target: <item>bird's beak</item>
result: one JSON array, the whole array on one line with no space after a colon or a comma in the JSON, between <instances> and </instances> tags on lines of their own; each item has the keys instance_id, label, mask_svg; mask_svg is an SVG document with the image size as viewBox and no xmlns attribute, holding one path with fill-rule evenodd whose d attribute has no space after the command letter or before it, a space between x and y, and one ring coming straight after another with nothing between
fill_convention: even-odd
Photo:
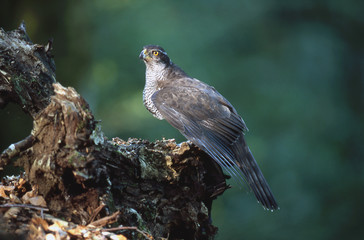
<instances>
[{"instance_id":1,"label":"bird's beak","mask_svg":"<svg viewBox=\"0 0 364 240\"><path fill-rule=\"evenodd\" d=\"M146 52L148 51L145 49L143 49L140 54L139 57L141 59L145 60L147 56Z\"/></svg>"}]
</instances>

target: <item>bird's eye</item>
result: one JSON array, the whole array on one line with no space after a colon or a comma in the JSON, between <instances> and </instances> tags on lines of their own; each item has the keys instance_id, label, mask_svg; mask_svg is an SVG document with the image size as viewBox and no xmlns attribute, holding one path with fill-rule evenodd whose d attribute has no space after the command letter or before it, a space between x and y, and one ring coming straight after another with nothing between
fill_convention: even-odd
<instances>
[{"instance_id":1,"label":"bird's eye","mask_svg":"<svg viewBox=\"0 0 364 240\"><path fill-rule=\"evenodd\" d=\"M153 55L158 56L159 54L159 52L157 51L152 51Z\"/></svg>"}]
</instances>

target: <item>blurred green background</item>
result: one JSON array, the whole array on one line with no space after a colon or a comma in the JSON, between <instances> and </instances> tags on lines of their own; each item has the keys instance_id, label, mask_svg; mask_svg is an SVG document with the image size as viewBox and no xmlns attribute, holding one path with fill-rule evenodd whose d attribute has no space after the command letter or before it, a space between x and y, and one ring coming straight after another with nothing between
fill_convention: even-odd
<instances>
[{"instance_id":1,"label":"blurred green background","mask_svg":"<svg viewBox=\"0 0 364 240\"><path fill-rule=\"evenodd\" d=\"M0 6L0 27L6 30L17 28L21 21L25 21L29 35L35 43L45 44L49 38L53 38L58 81L65 86L72 86L85 97L107 136L125 138L133 137L154 140L164 137L184 141L183 137L166 122L155 119L143 106L142 99L145 66L137 57L145 44L157 44L163 46L173 61L191 75L214 86L232 103L244 119L251 131L246 135L248 143L268 180L280 205L280 210L272 213L262 209L253 196L235 186L216 201L213 206L213 223L220 228L217 239L358 239L364 236L363 224L364 218L364 148L364 1L354 0L343 1L335 0L278 1L244 0L218 1L214 0L160 1L101 0L65 1L32 1L2 0ZM0 150L27 136L32 126L30 118L24 114L18 106L10 105L0 111Z\"/></svg>"}]
</instances>

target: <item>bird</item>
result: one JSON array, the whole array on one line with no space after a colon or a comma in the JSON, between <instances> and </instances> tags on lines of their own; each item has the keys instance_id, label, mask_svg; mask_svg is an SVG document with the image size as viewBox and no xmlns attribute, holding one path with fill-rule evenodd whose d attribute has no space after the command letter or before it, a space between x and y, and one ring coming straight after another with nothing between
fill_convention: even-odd
<instances>
[{"instance_id":1,"label":"bird","mask_svg":"<svg viewBox=\"0 0 364 240\"><path fill-rule=\"evenodd\" d=\"M138 58L143 60L146 66L145 77L145 84L143 92L143 102L148 111L156 118L162 120L164 119L181 133L186 138L205 152L213 159L229 174L240 182L245 182L254 194L258 202L262 204L263 208L272 211L278 209L278 204L269 186L251 152L244 138L244 134L248 129L245 123L230 102L225 98L213 87L195 78L191 77L175 64L171 60L164 49L157 45L145 45Z\"/></svg>"}]
</instances>

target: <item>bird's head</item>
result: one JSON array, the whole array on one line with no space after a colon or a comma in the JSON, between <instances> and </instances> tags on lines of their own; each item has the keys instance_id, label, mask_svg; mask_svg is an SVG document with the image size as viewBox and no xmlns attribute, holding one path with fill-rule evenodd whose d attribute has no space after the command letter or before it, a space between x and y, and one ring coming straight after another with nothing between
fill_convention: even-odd
<instances>
[{"instance_id":1,"label":"bird's head","mask_svg":"<svg viewBox=\"0 0 364 240\"><path fill-rule=\"evenodd\" d=\"M164 49L162 47L155 45L146 45L148 46L144 46L139 56L140 59L144 59L143 60L147 66L152 66L152 65L156 66L157 65L166 67L170 65L171 63L171 61L168 56Z\"/></svg>"}]
</instances>

